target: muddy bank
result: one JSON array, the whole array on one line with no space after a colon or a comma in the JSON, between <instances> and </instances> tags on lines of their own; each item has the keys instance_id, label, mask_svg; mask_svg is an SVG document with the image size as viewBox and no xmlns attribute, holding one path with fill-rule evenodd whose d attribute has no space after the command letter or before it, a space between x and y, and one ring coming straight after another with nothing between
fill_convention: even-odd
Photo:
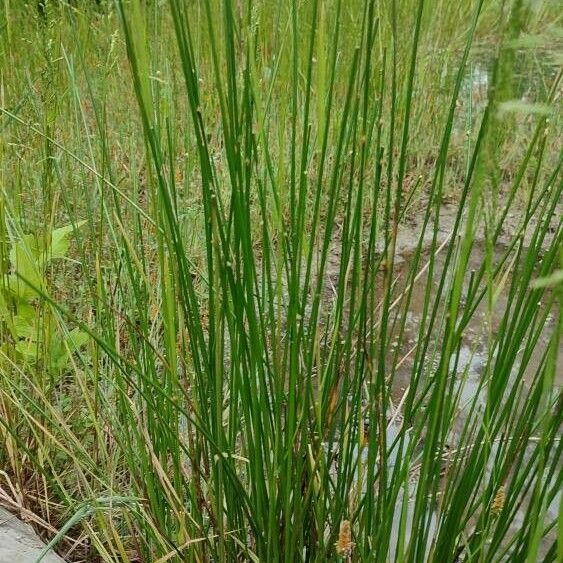
<instances>
[{"instance_id":1,"label":"muddy bank","mask_svg":"<svg viewBox=\"0 0 563 563\"><path fill-rule=\"evenodd\" d=\"M423 238L422 247L423 252L431 247L433 236L431 219L427 228L423 233L423 217L425 204L421 201L420 210L398 227L395 259L397 264L401 264L414 253L421 237ZM508 212L502 224L500 234L496 243L500 247L506 247L518 235L522 236L522 243L525 248L529 246L538 220L536 216L531 217L525 229L525 212L522 206L514 206L514 209ZM437 247L439 247L451 238L460 206L455 203L445 203L440 207L437 240ZM560 218L563 214L563 203L549 219L550 225L542 246L547 249L552 242L557 230ZM475 234L475 243L479 245L485 241L484 219L481 212ZM460 234L464 235L464 216L462 214ZM384 246L380 245L379 250L383 250Z\"/></svg>"},{"instance_id":2,"label":"muddy bank","mask_svg":"<svg viewBox=\"0 0 563 563\"><path fill-rule=\"evenodd\" d=\"M432 306L437 302L439 320L430 334L431 343L423 362L422 377L417 388L417 396L426 379L432 376L441 354L441 339L447 304L439 302L447 292L438 295L438 287L442 281L447 289L453 274L451 265L446 264L447 244L454 228L458 207L452 204L442 206L434 262L433 277L429 279L426 271L413 286L408 304L403 301L406 287L412 277L412 258L422 238L421 256L415 272L423 272L429 260L433 234L422 231L423 220L415 217L408 224L399 226L393 275L395 286L393 302L397 304L394 314L399 317L405 314L405 328L399 337L396 330L391 336L386 365L395 370L389 389L392 402L388 409L387 443L389 447L389 470L394 466L396 454L392 445L396 437L402 433L410 440L410 428L404 426L402 407L407 396L415 368L414 360L419 343L429 335L422 321L426 299ZM526 230L522 229L524 215L520 211L508 214L493 252L493 263L497 264L507 252L509 257L504 267L503 280L495 279L495 298L492 309L484 298L473 310L462 333L460 345L449 360L449 376L455 381L453 394L460 396L447 440L447 446L451 454L460 446L460 436L464 428L475 422L479 424L487 402L488 388L497 355L495 335L502 329L502 322L508 310L512 314L518 314L518 305L509 301L507 295L515 263L510 262L516 253L508 251L510 243L520 235L524 249L528 246L537 223L536 219L531 220ZM538 310L547 316L531 357L524 359L520 352L511 367L509 387L522 383L527 389L537 376L547 349L553 342L553 336L557 321L556 304L546 311L547 303L538 303ZM469 259L468 271L479 271L485 261L484 230L478 228ZM561 233L561 212L548 219L551 225L541 248L548 249ZM417 471L413 468L406 512L407 538L410 533L414 496L418 479ZM510 528L511 533L515 533L524 521L529 502L526 496L517 512ZM337 284L340 271L338 251L331 258L328 275L334 288ZM545 521L553 521L557 518L560 500L559 494L546 509ZM544 557L554 537L551 532L540 543L540 556ZM554 393L559 393L563 385L563 370L555 374ZM485 472L490 475L499 443L495 442ZM356 451L361 466L367 463L367 450ZM558 345L558 365L563 365L563 342ZM431 535L437 528L438 510L430 523ZM401 514L403 499L401 491L396 508L396 514ZM526 448L524 460L537 445L530 443ZM417 467L418 459L412 459L413 467ZM444 468L448 465L447 454L444 460ZM468 278L465 282L464 295L467 288Z\"/></svg>"}]
</instances>

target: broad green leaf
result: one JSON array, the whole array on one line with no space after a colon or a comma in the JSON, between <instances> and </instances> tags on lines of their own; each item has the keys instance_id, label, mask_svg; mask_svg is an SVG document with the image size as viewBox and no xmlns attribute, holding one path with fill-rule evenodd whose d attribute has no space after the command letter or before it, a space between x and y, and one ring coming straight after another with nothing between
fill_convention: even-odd
<instances>
[{"instance_id":1,"label":"broad green leaf","mask_svg":"<svg viewBox=\"0 0 563 563\"><path fill-rule=\"evenodd\" d=\"M42 287L42 277L38 265L38 260L39 252L37 242L33 235L24 235L21 240L13 244L9 254L9 258L12 272L7 278L7 284L12 292L19 297L26 298L34 295L34 291L26 282L38 288Z\"/></svg>"},{"instance_id":2,"label":"broad green leaf","mask_svg":"<svg viewBox=\"0 0 563 563\"><path fill-rule=\"evenodd\" d=\"M4 290L3 292L1 287L0 290L0 319L6 320L12 316L12 312L4 295Z\"/></svg>"},{"instance_id":3,"label":"broad green leaf","mask_svg":"<svg viewBox=\"0 0 563 563\"><path fill-rule=\"evenodd\" d=\"M69 332L66 338L66 342L69 348L72 352L76 351L87 343L89 339L89 335L85 332L79 329L80 328L75 328Z\"/></svg>"},{"instance_id":4,"label":"broad green leaf","mask_svg":"<svg viewBox=\"0 0 563 563\"><path fill-rule=\"evenodd\" d=\"M37 315L37 310L26 302L19 300L17 304L17 313L13 318L14 327L18 337L25 338L33 340L37 340L37 327L35 322Z\"/></svg>"},{"instance_id":5,"label":"broad green leaf","mask_svg":"<svg viewBox=\"0 0 563 563\"><path fill-rule=\"evenodd\" d=\"M35 236L31 234L26 234L21 237L21 239L13 243L9 253L9 259L12 270L20 270L25 267L28 261L35 264L40 253L40 252L37 240Z\"/></svg>"},{"instance_id":6,"label":"broad green leaf","mask_svg":"<svg viewBox=\"0 0 563 563\"><path fill-rule=\"evenodd\" d=\"M19 340L15 346L16 350L26 361L31 362L35 362L39 354L38 348L40 344L37 342L29 340Z\"/></svg>"},{"instance_id":7,"label":"broad green leaf","mask_svg":"<svg viewBox=\"0 0 563 563\"><path fill-rule=\"evenodd\" d=\"M89 336L87 333L77 328L75 328L68 333L63 342L55 339L51 348L51 361L55 368L60 369L64 369L68 362L69 358L69 354L75 352L87 343Z\"/></svg>"},{"instance_id":8,"label":"broad green leaf","mask_svg":"<svg viewBox=\"0 0 563 563\"><path fill-rule=\"evenodd\" d=\"M65 257L69 249L70 245L69 237L70 233L84 225L86 221L81 221L73 225L74 224L70 224L52 231L50 248L48 250L48 258L61 258Z\"/></svg>"},{"instance_id":9,"label":"broad green leaf","mask_svg":"<svg viewBox=\"0 0 563 563\"><path fill-rule=\"evenodd\" d=\"M34 280L22 275L22 279L16 274L14 273L4 277L4 285L7 291L9 291L13 296L19 300L26 301L35 297L37 297L37 292L25 281L28 281L40 289L42 284L38 283L37 275Z\"/></svg>"},{"instance_id":10,"label":"broad green leaf","mask_svg":"<svg viewBox=\"0 0 563 563\"><path fill-rule=\"evenodd\" d=\"M9 302L4 295L4 291L0 287L0 320L5 322L13 337L17 338L16 330L14 324L13 316L13 312L10 307Z\"/></svg>"}]
</instances>

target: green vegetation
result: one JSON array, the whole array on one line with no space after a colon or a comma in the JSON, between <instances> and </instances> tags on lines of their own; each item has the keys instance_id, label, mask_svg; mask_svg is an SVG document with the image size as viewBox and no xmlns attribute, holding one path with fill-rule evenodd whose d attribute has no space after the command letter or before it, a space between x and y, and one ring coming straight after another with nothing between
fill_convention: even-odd
<instances>
[{"instance_id":1,"label":"green vegetation","mask_svg":"<svg viewBox=\"0 0 563 563\"><path fill-rule=\"evenodd\" d=\"M0 502L20 515L32 515L37 530L69 561L137 562L196 561L559 561L563 558L561 428L563 417L560 370L562 275L561 16L556 2L483 0L283 0L193 0L85 2L3 0L0 27Z\"/></svg>"}]
</instances>

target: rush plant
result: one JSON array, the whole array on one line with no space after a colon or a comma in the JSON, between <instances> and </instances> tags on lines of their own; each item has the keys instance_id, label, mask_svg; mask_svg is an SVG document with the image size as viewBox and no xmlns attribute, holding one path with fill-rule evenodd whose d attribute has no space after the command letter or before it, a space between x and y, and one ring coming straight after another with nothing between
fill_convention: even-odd
<instances>
[{"instance_id":1,"label":"rush plant","mask_svg":"<svg viewBox=\"0 0 563 563\"><path fill-rule=\"evenodd\" d=\"M44 34L69 33L50 43L41 76L46 91L64 83L66 96L52 103L36 97L33 85L2 113L2 124L18 158L7 159L17 171L28 162L27 143L43 146L39 217L65 215L82 234L73 257L77 271L60 273L80 280L81 295L64 298L44 277L48 259L67 255L70 226L35 238L23 233L18 183L4 189L10 228L2 297L4 342L0 370L0 487L11 508L36 513L51 543L71 561L266 561L483 562L561 560L563 537L558 519L561 505L561 382L559 374L561 331L562 161L559 107L561 72L543 74L535 67L537 99L522 98L517 86L520 51L542 41L536 23L558 21L547 2L533 10L524 2L411 0L405 2L366 0L148 2L119 0L98 15L61 5L50 13L63 24L41 28ZM40 385L35 359L14 360L30 346L43 349L40 361L60 365L52 339L66 351L60 385ZM47 309L58 327L49 339L29 336ZM72 124L65 139L58 132L55 105ZM483 48L489 54L484 72L478 61ZM88 337L89 353L74 353Z\"/></svg>"}]
</instances>

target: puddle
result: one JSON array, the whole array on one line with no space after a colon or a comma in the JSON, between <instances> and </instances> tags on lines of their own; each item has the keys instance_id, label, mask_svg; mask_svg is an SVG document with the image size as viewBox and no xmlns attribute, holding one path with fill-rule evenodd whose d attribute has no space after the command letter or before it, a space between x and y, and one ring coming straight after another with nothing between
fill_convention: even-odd
<instances>
[{"instance_id":1,"label":"puddle","mask_svg":"<svg viewBox=\"0 0 563 563\"><path fill-rule=\"evenodd\" d=\"M510 84L512 92L512 98L525 103L540 103L547 99L551 86L556 78L558 70L558 63L554 52L546 49L534 48L527 49L517 49L513 51L512 79ZM461 86L459 101L461 109L461 124L474 126L477 118L481 115L487 104L489 92L493 79L495 59L493 50L477 49L468 64L466 73Z\"/></svg>"},{"instance_id":2,"label":"puddle","mask_svg":"<svg viewBox=\"0 0 563 563\"><path fill-rule=\"evenodd\" d=\"M507 308L507 295L502 291L497 297L492 311L488 311L486 299L483 299L471 316L463 332L461 345L450 360L450 370L456 370L458 378L463 381L461 391L461 406L470 401L481 384L481 378L488 362L494 360L495 350L490 349L489 337L499 329ZM393 390L394 399L399 399L410 381L414 354L410 351L421 336L419 332L426 294L425 283L426 277L413 287L412 297L406 317L406 328L400 347L402 357L408 356L398 371ZM542 332L533 354L524 371L524 379L529 380L536 373L555 326L555 316L549 313L547 322ZM437 255L435 261L435 272L430 293L431 297L430 304L434 302L438 285L443 275L449 275L445 270L445 252ZM483 248L477 245L473 250L468 268L477 271L485 258ZM559 387L563 386L563 374L557 373L555 384ZM399 280L407 275L406 268L397 272ZM563 346L559 346L559 362L563 361ZM441 305L437 318L442 318L443 308ZM430 355L434 351L431 343L429 351ZM497 289L498 281L493 282ZM514 365L515 371L520 366ZM422 259L421 266L426 262Z\"/></svg>"},{"instance_id":3,"label":"puddle","mask_svg":"<svg viewBox=\"0 0 563 563\"><path fill-rule=\"evenodd\" d=\"M461 433L467 424L478 423L486 406L488 370L495 364L496 350L491 347L490 335L499 329L508 304L504 290L498 294L492 313L488 311L485 298L473 313L463 332L460 346L450 359L449 370L451 375L455 374L454 393L460 396L448 442L450 452L457 447ZM391 384L390 391L395 410L388 412L387 442L389 450L388 457L388 471L392 470L397 460L397 451L391 447L398 435L404 432L406 445L411 441L410 429L401 427L402 423L400 410L412 378L414 355L412 351L419 339L419 334L425 299L426 275L413 288L412 299L405 314L406 324L402 339L398 343L396 333L391 339L399 351L400 365ZM525 385L532 381L536 374L548 345L555 326L555 317L551 313L544 327L531 358L521 374ZM408 539L411 530L417 482L416 470L412 473L408 491L402 490L397 500L393 523L394 539L398 531L404 495L408 495L406 518L406 534ZM355 487L361 490L356 494L365 494L369 481L364 472L367 465L367 448L356 448L353 453L354 463L357 467ZM452 275L445 268L445 250L436 256L434 274L431 284L431 307L436 296L438 285L443 276ZM402 293L410 266L409 255L403 254L404 259L397 269L396 295ZM478 270L485 257L482 245L476 244L472 252L468 269ZM428 376L437 366L432 364L432 356L439 358L442 342L438 340L428 348L429 362L425 369ZM515 517L510 533L517 531L525 516L527 504L524 500ZM557 518L559 497L546 510L546 522ZM435 533L438 525L439 512L433 512L429 523L430 537ZM546 553L553 539L551 534L541 542L540 555ZM513 385L520 369L518 357L511 371L513 380L509 385ZM556 374L555 386L559 388L563 387L563 372ZM559 345L558 365L563 365L563 345ZM393 365L393 353L389 352L387 359L388 368ZM496 260L504 253L505 247L498 246ZM494 459L498 444L493 444L490 460ZM483 482L487 482L487 476L492 470L492 462L487 468ZM418 269L422 268L428 259L428 254L421 261ZM436 318L441 318L444 309L441 304ZM416 444L415 452L420 451L421 444ZM436 334L442 334L440 325L436 330ZM418 385L419 390L425 385L423 380ZM418 462L415 458L412 463L415 467ZM507 277L507 287L511 280ZM395 549L392 541L391 550ZM395 554L391 551L392 560Z\"/></svg>"}]
</instances>

